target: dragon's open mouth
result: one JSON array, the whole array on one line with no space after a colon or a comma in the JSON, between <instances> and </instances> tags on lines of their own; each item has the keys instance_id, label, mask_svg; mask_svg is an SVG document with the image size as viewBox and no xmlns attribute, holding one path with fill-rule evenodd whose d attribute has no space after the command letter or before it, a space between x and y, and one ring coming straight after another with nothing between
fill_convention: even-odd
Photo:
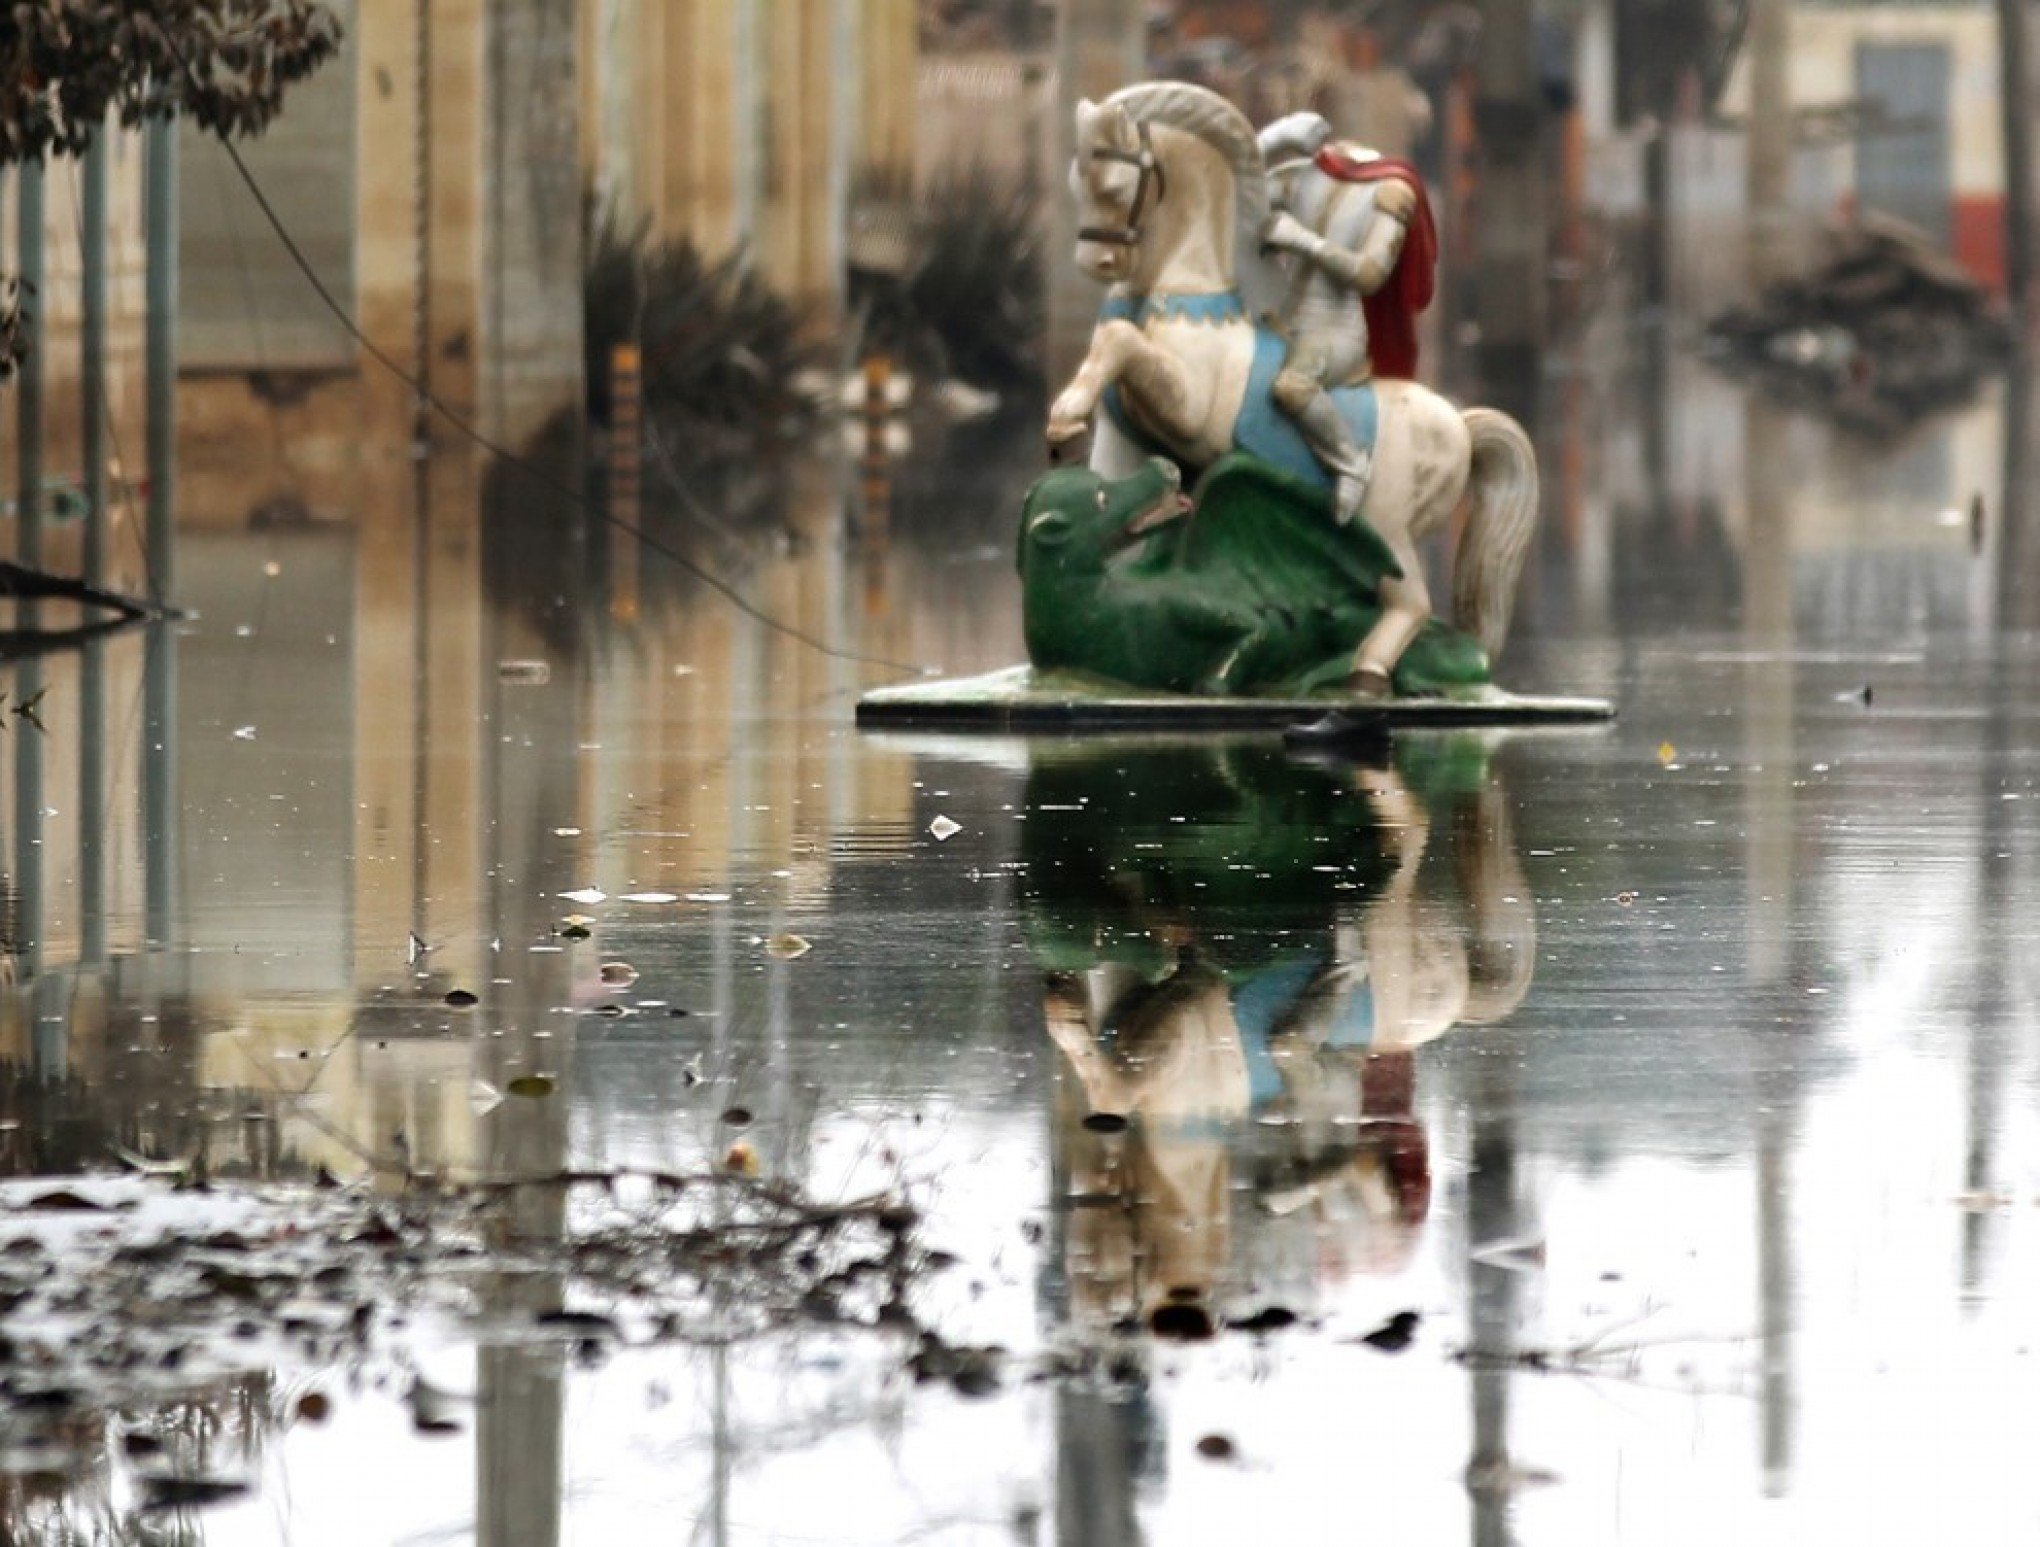
<instances>
[{"instance_id":1,"label":"dragon's open mouth","mask_svg":"<svg viewBox=\"0 0 2040 1547\"><path fill-rule=\"evenodd\" d=\"M1160 463L1165 479L1163 486L1154 499L1129 519L1123 529L1123 536L1130 541L1190 514L1194 504L1181 487L1181 475L1172 464Z\"/></svg>"}]
</instances>

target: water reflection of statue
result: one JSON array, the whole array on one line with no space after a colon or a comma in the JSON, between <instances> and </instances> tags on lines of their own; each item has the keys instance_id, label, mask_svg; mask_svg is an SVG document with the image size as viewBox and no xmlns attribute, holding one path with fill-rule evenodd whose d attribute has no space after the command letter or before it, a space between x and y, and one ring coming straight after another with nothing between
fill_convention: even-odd
<instances>
[{"instance_id":1,"label":"water reflection of statue","mask_svg":"<svg viewBox=\"0 0 2040 1547\"><path fill-rule=\"evenodd\" d=\"M1187 1330L1223 1315L1245 1286L1300 1304L1319 1296L1321 1270L1393 1271L1408 1259L1429 1210L1428 1144L1415 1112L1415 1049L1457 1024L1494 1021L1521 1002L1533 962L1534 920L1502 801L1477 749L1387 766L1300 767L1262 749L1175 748L1047 758L1030 784L1024 878L1049 1032L1074 1079L1057 1146L1071 1197L1065 1255L1074 1313L1093 1325L1168 1315ZM1437 816L1451 816L1450 868L1426 861Z\"/></svg>"},{"instance_id":2,"label":"water reflection of statue","mask_svg":"<svg viewBox=\"0 0 2040 1547\"><path fill-rule=\"evenodd\" d=\"M1386 884L1334 927L1331 959L1296 1002L1291 1029L1278 1044L1285 1089L1264 1115L1284 1122L1255 1124L1246 1135L1241 1157L1258 1207L1235 1255L1265 1292L1306 1297L1327 1272L1393 1273L1411 1260L1427 1217L1432 1185L1428 1139L1415 1109L1418 1049L1456 1027L1490 1025L1513 1013L1528 992L1535 956L1535 916L1498 779L1420 799L1394 768L1361 766L1351 774L1382 821L1398 865ZM1443 861L1426 864L1438 818L1450 819Z\"/></svg>"}]
</instances>

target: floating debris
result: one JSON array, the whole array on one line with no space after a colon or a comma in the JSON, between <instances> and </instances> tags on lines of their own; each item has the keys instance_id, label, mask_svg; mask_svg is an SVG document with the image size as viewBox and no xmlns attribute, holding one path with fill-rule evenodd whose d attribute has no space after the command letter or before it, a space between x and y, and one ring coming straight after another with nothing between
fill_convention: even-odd
<instances>
[{"instance_id":1,"label":"floating debris","mask_svg":"<svg viewBox=\"0 0 2040 1547\"><path fill-rule=\"evenodd\" d=\"M49 1213L104 1212L107 1205L70 1189L60 1188L28 1198L21 1206L30 1212Z\"/></svg>"},{"instance_id":2,"label":"floating debris","mask_svg":"<svg viewBox=\"0 0 2040 1547\"><path fill-rule=\"evenodd\" d=\"M506 1088L510 1095L528 1099L539 1099L551 1096L556 1088L556 1082L549 1076L535 1074L516 1077L509 1081Z\"/></svg>"},{"instance_id":3,"label":"floating debris","mask_svg":"<svg viewBox=\"0 0 2040 1547\"><path fill-rule=\"evenodd\" d=\"M428 1384L420 1379L412 1384L406 1398L415 1432L431 1435L447 1435L460 1432L461 1424L453 1414L459 1399Z\"/></svg>"},{"instance_id":4,"label":"floating debris","mask_svg":"<svg viewBox=\"0 0 2040 1547\"><path fill-rule=\"evenodd\" d=\"M944 842L962 830L961 825L944 815L937 815L929 826L928 831L939 842Z\"/></svg>"},{"instance_id":5,"label":"floating debris","mask_svg":"<svg viewBox=\"0 0 2040 1547\"><path fill-rule=\"evenodd\" d=\"M497 670L498 681L506 684L524 686L537 686L549 684L550 679L550 666L548 661L527 659L511 659L498 662Z\"/></svg>"},{"instance_id":6,"label":"floating debris","mask_svg":"<svg viewBox=\"0 0 2040 1547\"><path fill-rule=\"evenodd\" d=\"M766 953L778 960L792 960L806 955L812 948L812 943L800 935L789 933L780 933L765 942Z\"/></svg>"},{"instance_id":7,"label":"floating debris","mask_svg":"<svg viewBox=\"0 0 2040 1547\"><path fill-rule=\"evenodd\" d=\"M1547 1469L1515 1463L1505 1458L1478 1462L1468 1467L1465 1477L1467 1489L1477 1493L1508 1495L1532 1487L1551 1486L1559 1481L1558 1474Z\"/></svg>"},{"instance_id":8,"label":"floating debris","mask_svg":"<svg viewBox=\"0 0 2040 1547\"><path fill-rule=\"evenodd\" d=\"M472 1080L470 1085L469 1104L472 1111L478 1116L486 1115L501 1105L505 1099L502 1091L487 1081L478 1077Z\"/></svg>"},{"instance_id":9,"label":"floating debris","mask_svg":"<svg viewBox=\"0 0 2040 1547\"><path fill-rule=\"evenodd\" d=\"M1828 233L1824 260L1812 273L1771 286L1755 306L1720 315L1709 326L1709 340L1730 368L1755 376L1782 398L1814 408L1853 429L1876 435L1896 434L1933 411L1968 401L1985 378L2002 370L2014 353L2014 331L1984 285L1931 243L1925 232L1898 220L1867 212Z\"/></svg>"},{"instance_id":10,"label":"floating debris","mask_svg":"<svg viewBox=\"0 0 2040 1547\"><path fill-rule=\"evenodd\" d=\"M588 887L569 891L557 894L561 899L585 905L596 905L608 900L608 894L596 888Z\"/></svg>"},{"instance_id":11,"label":"floating debris","mask_svg":"<svg viewBox=\"0 0 2040 1547\"><path fill-rule=\"evenodd\" d=\"M727 1126L738 1129L748 1127L754 1120L754 1115L751 1110L742 1106L732 1106L720 1114L719 1121Z\"/></svg>"},{"instance_id":12,"label":"floating debris","mask_svg":"<svg viewBox=\"0 0 2040 1547\"><path fill-rule=\"evenodd\" d=\"M237 728L232 733L232 738L239 741L250 742L255 741L257 734L257 727L251 724Z\"/></svg>"},{"instance_id":13,"label":"floating debris","mask_svg":"<svg viewBox=\"0 0 2040 1547\"><path fill-rule=\"evenodd\" d=\"M1252 1334L1264 1334L1289 1328L1295 1325L1299 1319L1296 1313L1284 1306L1271 1305L1245 1317L1229 1320L1228 1325L1231 1329Z\"/></svg>"},{"instance_id":14,"label":"floating debris","mask_svg":"<svg viewBox=\"0 0 2040 1547\"><path fill-rule=\"evenodd\" d=\"M625 894L619 899L627 903L644 904L671 904L680 900L678 894L662 891L644 891Z\"/></svg>"},{"instance_id":15,"label":"floating debris","mask_svg":"<svg viewBox=\"0 0 2040 1547\"><path fill-rule=\"evenodd\" d=\"M47 728L40 717L39 708L50 689L44 687L14 707L11 711L17 718L31 725L39 732L47 733ZM0 692L0 704L4 704L6 695Z\"/></svg>"},{"instance_id":16,"label":"floating debris","mask_svg":"<svg viewBox=\"0 0 2040 1547\"><path fill-rule=\"evenodd\" d=\"M561 921L556 930L557 935L563 939L577 941L590 939L592 932L590 926L593 921L585 917L577 915L571 915Z\"/></svg>"},{"instance_id":17,"label":"floating debris","mask_svg":"<svg viewBox=\"0 0 2040 1547\"><path fill-rule=\"evenodd\" d=\"M141 1478L143 1493L141 1508L145 1514L206 1507L245 1495L250 1491L250 1485L243 1481L216 1477L151 1475Z\"/></svg>"},{"instance_id":18,"label":"floating debris","mask_svg":"<svg viewBox=\"0 0 2040 1547\"><path fill-rule=\"evenodd\" d=\"M1106 1135L1124 1134L1130 1127L1130 1119L1122 1113L1100 1111L1088 1114L1082 1121L1082 1126L1090 1132Z\"/></svg>"},{"instance_id":19,"label":"floating debris","mask_svg":"<svg viewBox=\"0 0 2040 1547\"><path fill-rule=\"evenodd\" d=\"M443 1000L449 1007L460 1009L474 1008L479 1002L479 997L471 991L463 989L453 989L446 993Z\"/></svg>"},{"instance_id":20,"label":"floating debris","mask_svg":"<svg viewBox=\"0 0 2040 1547\"><path fill-rule=\"evenodd\" d=\"M1361 1337L1356 1341L1385 1353L1400 1353L1409 1347L1422 1320L1418 1312L1406 1310L1397 1313L1381 1326Z\"/></svg>"},{"instance_id":21,"label":"floating debris","mask_svg":"<svg viewBox=\"0 0 2040 1547\"><path fill-rule=\"evenodd\" d=\"M622 1330L615 1320L599 1313L567 1309L539 1310L534 1319L538 1326L580 1338L621 1336Z\"/></svg>"},{"instance_id":22,"label":"floating debris","mask_svg":"<svg viewBox=\"0 0 2040 1547\"><path fill-rule=\"evenodd\" d=\"M1206 1459L1216 1461L1230 1461L1236 1459L1237 1449L1235 1442L1227 1435L1212 1433L1200 1437L1195 1446L1197 1454Z\"/></svg>"},{"instance_id":23,"label":"floating debris","mask_svg":"<svg viewBox=\"0 0 2040 1547\"><path fill-rule=\"evenodd\" d=\"M621 961L606 961L599 966L599 979L603 987L611 988L629 988L639 980L640 974L631 964Z\"/></svg>"},{"instance_id":24,"label":"floating debris","mask_svg":"<svg viewBox=\"0 0 2040 1547\"><path fill-rule=\"evenodd\" d=\"M996 1346L964 1346L948 1344L931 1333L924 1333L919 1346L909 1361L909 1368L918 1382L947 1381L961 1396L977 1398L990 1395L999 1389L1001 1365L1006 1351Z\"/></svg>"},{"instance_id":25,"label":"floating debris","mask_svg":"<svg viewBox=\"0 0 2040 1547\"><path fill-rule=\"evenodd\" d=\"M16 1221L0 1267L7 1303L8 1453L0 1467L12 1487L85 1476L111 1453L133 1480L132 1503L145 1511L206 1508L257 1485L260 1457L230 1445L192 1447L203 1427L163 1416L245 1403L271 1426L331 1423L345 1390L394 1394L420 1437L474 1429L476 1397L421 1377L421 1358L441 1350L450 1327L461 1340L499 1338L518 1307L499 1298L504 1278L548 1286L541 1305L521 1304L527 1338L556 1338L586 1358L609 1346L725 1346L792 1328L827 1325L832 1347L849 1332L892 1330L873 1354L903 1364L917 1346L948 1347L922 1335L921 1287L944 1260L916 1238L917 1216L894 1196L813 1198L797 1187L759 1179L747 1145L689 1170L528 1171L469 1184L389 1172L376 1187L239 1189L224 1180L200 1191L148 1177L65 1177L0 1184L0 1209ZM999 1384L1000 1350L959 1347L941 1374L964 1396L984 1395ZM60 1189L93 1198L101 1211L75 1219L31 1213L28 1199ZM536 1195L566 1202L552 1230L532 1230L528 1202Z\"/></svg>"},{"instance_id":26,"label":"floating debris","mask_svg":"<svg viewBox=\"0 0 2040 1547\"><path fill-rule=\"evenodd\" d=\"M1156 1337L1182 1341L1204 1341L1215 1337L1216 1325L1210 1311L1196 1299L1170 1301L1156 1308L1149 1318L1149 1328Z\"/></svg>"},{"instance_id":27,"label":"floating debris","mask_svg":"<svg viewBox=\"0 0 2040 1547\"><path fill-rule=\"evenodd\" d=\"M761 1168L759 1158L754 1148L749 1143L740 1140L732 1144L725 1153L723 1160L723 1169L731 1174L748 1178L758 1177Z\"/></svg>"},{"instance_id":28,"label":"floating debris","mask_svg":"<svg viewBox=\"0 0 2040 1547\"><path fill-rule=\"evenodd\" d=\"M1966 1212L1977 1213L1995 1212L2011 1207L2017 1200L2011 1193L1994 1190L1972 1190L1956 1195L1953 1201L1958 1208Z\"/></svg>"},{"instance_id":29,"label":"floating debris","mask_svg":"<svg viewBox=\"0 0 2040 1547\"><path fill-rule=\"evenodd\" d=\"M141 1175L159 1177L184 1177L190 1175L196 1159L191 1155L180 1159L158 1160L144 1156L117 1143L110 1144L111 1151L125 1168Z\"/></svg>"}]
</instances>

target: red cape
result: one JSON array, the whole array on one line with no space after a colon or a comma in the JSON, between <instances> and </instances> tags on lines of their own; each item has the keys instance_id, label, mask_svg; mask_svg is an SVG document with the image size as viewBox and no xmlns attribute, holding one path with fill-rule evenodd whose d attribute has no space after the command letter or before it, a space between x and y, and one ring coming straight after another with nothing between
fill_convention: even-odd
<instances>
[{"instance_id":1,"label":"red cape","mask_svg":"<svg viewBox=\"0 0 2040 1547\"><path fill-rule=\"evenodd\" d=\"M1407 183L1416 193L1416 205L1399 259L1382 288L1362 299L1368 325L1371 362L1377 376L1415 378L1418 362L1417 316L1429 305L1435 294L1438 237L1424 185L1414 165L1397 158L1356 159L1334 142L1320 149L1314 163L1326 174L1341 181L1365 183L1393 178Z\"/></svg>"}]
</instances>

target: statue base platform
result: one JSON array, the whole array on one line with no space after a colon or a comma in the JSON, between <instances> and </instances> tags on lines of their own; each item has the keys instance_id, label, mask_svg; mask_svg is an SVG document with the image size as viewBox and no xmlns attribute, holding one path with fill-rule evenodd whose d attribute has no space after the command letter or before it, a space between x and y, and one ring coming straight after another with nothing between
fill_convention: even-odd
<instances>
[{"instance_id":1,"label":"statue base platform","mask_svg":"<svg viewBox=\"0 0 2040 1547\"><path fill-rule=\"evenodd\" d=\"M1614 719L1613 703L1597 698L1517 695L1491 686L1461 690L1450 696L1361 701L1342 697L1223 697L1151 691L1068 673L1039 673L1025 665L976 676L925 681L877 689L861 697L856 721L862 727L1075 733L1135 730L1238 732L1278 731L1337 709L1358 723L1400 729L1592 724Z\"/></svg>"}]
</instances>

